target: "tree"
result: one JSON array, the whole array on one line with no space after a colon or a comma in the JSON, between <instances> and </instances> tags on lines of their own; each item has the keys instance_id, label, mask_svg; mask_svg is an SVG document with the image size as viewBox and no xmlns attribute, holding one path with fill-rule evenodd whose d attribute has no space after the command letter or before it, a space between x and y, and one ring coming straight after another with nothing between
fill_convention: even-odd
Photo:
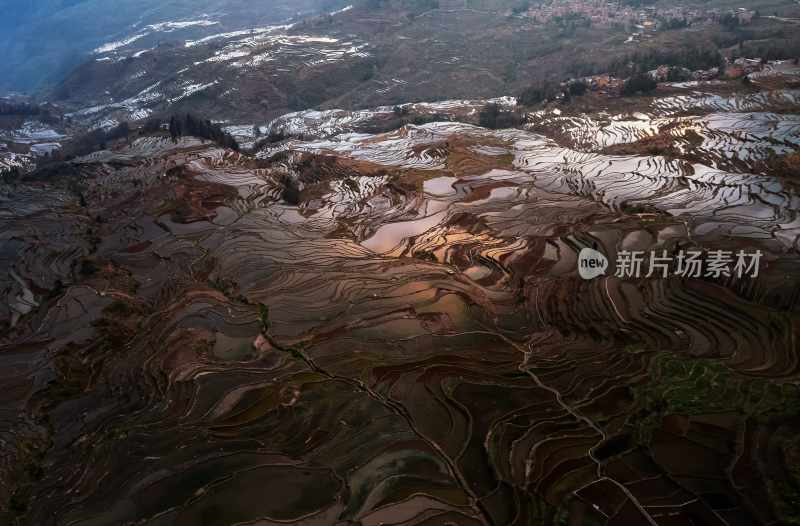
<instances>
[{"instance_id":1,"label":"tree","mask_svg":"<svg viewBox=\"0 0 800 526\"><path fill-rule=\"evenodd\" d=\"M569 84L569 94L576 96L581 96L585 94L588 88L585 82L578 80L580 81L574 81Z\"/></svg>"},{"instance_id":2,"label":"tree","mask_svg":"<svg viewBox=\"0 0 800 526\"><path fill-rule=\"evenodd\" d=\"M285 202L291 205L298 205L300 202L300 190L298 181L288 174L284 174L281 178L281 182L283 187L281 195Z\"/></svg>"},{"instance_id":3,"label":"tree","mask_svg":"<svg viewBox=\"0 0 800 526\"><path fill-rule=\"evenodd\" d=\"M640 73L631 78L626 81L622 93L626 96L631 96L640 93L647 93L656 89L658 84L651 76L646 73Z\"/></svg>"},{"instance_id":4,"label":"tree","mask_svg":"<svg viewBox=\"0 0 800 526\"><path fill-rule=\"evenodd\" d=\"M182 114L172 115L170 119L169 129L173 141L177 141L177 138L184 135L197 137L213 141L223 147L229 148L238 151L239 146L235 139L218 125L190 113Z\"/></svg>"},{"instance_id":5,"label":"tree","mask_svg":"<svg viewBox=\"0 0 800 526\"><path fill-rule=\"evenodd\" d=\"M552 100L558 92L558 88L555 84L549 83L543 83L538 85L528 87L519 95L518 100L519 103L525 106L531 106L547 100Z\"/></svg>"},{"instance_id":6,"label":"tree","mask_svg":"<svg viewBox=\"0 0 800 526\"><path fill-rule=\"evenodd\" d=\"M690 77L690 72L679 67L670 67L667 74L667 81L672 82L680 82L688 80Z\"/></svg>"},{"instance_id":7,"label":"tree","mask_svg":"<svg viewBox=\"0 0 800 526\"><path fill-rule=\"evenodd\" d=\"M130 133L130 127L127 122L123 122L113 128L106 133L106 140L112 141L128 137Z\"/></svg>"},{"instance_id":8,"label":"tree","mask_svg":"<svg viewBox=\"0 0 800 526\"><path fill-rule=\"evenodd\" d=\"M609 67L609 72L620 77L628 76L631 71L646 71L654 69L661 65L685 67L690 70L709 69L722 66L725 61L717 49L694 46L675 50L663 49L653 49L634 53L613 61Z\"/></svg>"},{"instance_id":9,"label":"tree","mask_svg":"<svg viewBox=\"0 0 800 526\"><path fill-rule=\"evenodd\" d=\"M522 121L520 115L512 111L504 110L496 103L491 103L486 105L479 115L479 124L483 127L493 129L498 129L511 128L519 125Z\"/></svg>"},{"instance_id":10,"label":"tree","mask_svg":"<svg viewBox=\"0 0 800 526\"><path fill-rule=\"evenodd\" d=\"M497 120L499 113L499 107L496 103L491 103L486 105L480 113L479 118L479 122L480 126L487 128L496 128Z\"/></svg>"},{"instance_id":11,"label":"tree","mask_svg":"<svg viewBox=\"0 0 800 526\"><path fill-rule=\"evenodd\" d=\"M154 133L159 131L161 126L161 120L157 118L149 118L144 124L142 130L145 133Z\"/></svg>"},{"instance_id":12,"label":"tree","mask_svg":"<svg viewBox=\"0 0 800 526\"><path fill-rule=\"evenodd\" d=\"M8 170L0 173L3 179L9 182L15 182L21 179L22 171L17 166L13 166Z\"/></svg>"},{"instance_id":13,"label":"tree","mask_svg":"<svg viewBox=\"0 0 800 526\"><path fill-rule=\"evenodd\" d=\"M173 142L177 142L177 138L182 135L177 118L174 114L170 119L169 124L169 131L171 138Z\"/></svg>"}]
</instances>

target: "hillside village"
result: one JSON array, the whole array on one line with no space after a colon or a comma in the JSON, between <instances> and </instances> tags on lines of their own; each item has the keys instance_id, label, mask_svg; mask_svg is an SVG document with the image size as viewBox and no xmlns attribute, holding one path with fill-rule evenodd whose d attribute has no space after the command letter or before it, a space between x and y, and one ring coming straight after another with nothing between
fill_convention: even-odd
<instances>
[{"instance_id":1,"label":"hillside village","mask_svg":"<svg viewBox=\"0 0 800 526\"><path fill-rule=\"evenodd\" d=\"M632 27L644 32L657 30L666 25L679 23L686 24L697 24L719 22L724 16L733 16L738 24L745 25L750 24L757 13L751 9L739 8L734 10L704 9L694 6L682 6L660 7L655 6L637 7L618 2L598 0L571 0L564 2L549 2L536 5L525 4L520 8L515 9L515 14L531 19L535 23L545 24L563 19L580 17L597 27Z\"/></svg>"}]
</instances>

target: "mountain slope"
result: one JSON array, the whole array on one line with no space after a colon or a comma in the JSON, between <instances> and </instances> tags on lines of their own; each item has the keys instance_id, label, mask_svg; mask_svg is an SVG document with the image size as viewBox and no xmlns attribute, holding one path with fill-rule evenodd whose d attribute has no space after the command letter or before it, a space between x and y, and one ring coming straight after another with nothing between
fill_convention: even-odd
<instances>
[{"instance_id":1,"label":"mountain slope","mask_svg":"<svg viewBox=\"0 0 800 526\"><path fill-rule=\"evenodd\" d=\"M146 32L155 38L198 37L210 32L237 29L249 24L276 23L301 13L308 13L323 9L334 9L341 3L336 0L277 0L273 2L249 2L242 0L119 0L112 2L97 0L33 0L29 2L1 0L0 8L0 66L5 73L0 79L0 91L31 91L59 80L93 50L110 42L124 41Z\"/></svg>"},{"instance_id":2,"label":"mountain slope","mask_svg":"<svg viewBox=\"0 0 800 526\"><path fill-rule=\"evenodd\" d=\"M113 40L68 75L49 97L93 118L92 125L108 118L119 120L139 119L146 115L189 110L213 119L241 123L266 122L282 114L305 109L364 108L418 101L488 98L520 93L532 86L558 83L566 78L608 72L627 77L629 64L641 65L643 57L653 57L654 68L666 61L694 70L712 67L692 59L700 49L719 60L725 42L735 42L740 34L721 25L712 14L696 12L689 28L651 32L639 42L633 42L625 23L583 23L576 25L559 18L514 15L515 0L485 0L481 2L410 0L354 1L352 8L333 10L319 16L298 18L293 24L261 25L251 22L244 31L227 31L219 24L198 27L206 37L187 36L188 28L165 34L147 29L134 35L136 40ZM748 42L787 42L775 58L794 58L787 49L800 44L794 25L763 17L747 27ZM638 17L637 12L622 10L616 16ZM210 16L194 23L216 22L218 17ZM761 52L749 44L753 55ZM670 13L668 5L661 13Z\"/></svg>"}]
</instances>

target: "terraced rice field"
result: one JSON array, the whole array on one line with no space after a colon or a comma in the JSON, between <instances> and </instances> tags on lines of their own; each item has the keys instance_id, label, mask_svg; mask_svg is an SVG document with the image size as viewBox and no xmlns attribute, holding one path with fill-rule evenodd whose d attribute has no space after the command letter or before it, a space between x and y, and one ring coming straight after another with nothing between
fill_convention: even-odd
<instances>
[{"instance_id":1,"label":"terraced rice field","mask_svg":"<svg viewBox=\"0 0 800 526\"><path fill-rule=\"evenodd\" d=\"M562 524L568 514L588 524L775 524L792 517L799 480L783 460L797 451L800 199L794 182L676 158L601 153L614 142L631 142L669 126L674 134L691 128L703 139L693 147L722 159L731 140L752 143L754 157L771 140L797 145L797 116L738 104L699 117L671 117L667 101L661 115L633 120L563 122L599 139L570 147L528 130L492 130L455 122L438 122L375 135L353 132L369 115L333 113L287 117L282 126L304 134L251 157L192 139L145 138L119 149L82 158L71 165L80 189L68 188L63 176L21 185L0 197L1 257L17 273L1 284L13 301L0 314L10 329L0 342L0 367L6 388L0 396L1 440L20 444L0 469L0 488L34 524ZM761 250L764 256L758 277L622 279L612 275L618 250ZM611 256L612 273L589 282L577 277L577 253L589 246ZM22 313L29 291L40 305Z\"/></svg>"}]
</instances>

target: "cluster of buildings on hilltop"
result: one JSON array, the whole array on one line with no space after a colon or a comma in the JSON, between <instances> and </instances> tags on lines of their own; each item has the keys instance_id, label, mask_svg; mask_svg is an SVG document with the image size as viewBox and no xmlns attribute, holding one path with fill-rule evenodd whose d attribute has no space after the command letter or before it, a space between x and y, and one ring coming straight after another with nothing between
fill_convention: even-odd
<instances>
[{"instance_id":1,"label":"cluster of buildings on hilltop","mask_svg":"<svg viewBox=\"0 0 800 526\"><path fill-rule=\"evenodd\" d=\"M595 27L608 27L619 25L638 28L631 41L647 37L648 33L655 31L664 23L675 20L684 21L688 24L719 21L726 14L735 16L741 26L751 23L756 12L745 8L740 8L733 11L722 12L716 9L701 9L694 7L678 6L661 8L652 6L637 8L625 5L618 1L598 0L569 0L561 2L554 1L533 6L519 14L537 23L545 24L559 17L581 15L590 20Z\"/></svg>"},{"instance_id":2,"label":"cluster of buildings on hilltop","mask_svg":"<svg viewBox=\"0 0 800 526\"><path fill-rule=\"evenodd\" d=\"M565 2L553 2L532 7L524 14L538 23L546 23L557 17L562 17L574 14L580 14L590 19L595 26L608 26L618 23L624 23L636 17L637 12L628 6L622 7L616 4L598 0L569 0Z\"/></svg>"},{"instance_id":3,"label":"cluster of buildings on hilltop","mask_svg":"<svg viewBox=\"0 0 800 526\"><path fill-rule=\"evenodd\" d=\"M636 24L653 30L657 28L658 20L666 20L675 19L684 20L688 22L708 20L719 16L718 11L711 9L699 9L679 6L666 8L647 7L639 8L623 5L619 2L603 0L568 0L564 2L552 2L531 7L521 15L532 19L539 23L546 23L557 17L563 17L573 14L582 15L591 20L594 26L605 27L620 24Z\"/></svg>"}]
</instances>

